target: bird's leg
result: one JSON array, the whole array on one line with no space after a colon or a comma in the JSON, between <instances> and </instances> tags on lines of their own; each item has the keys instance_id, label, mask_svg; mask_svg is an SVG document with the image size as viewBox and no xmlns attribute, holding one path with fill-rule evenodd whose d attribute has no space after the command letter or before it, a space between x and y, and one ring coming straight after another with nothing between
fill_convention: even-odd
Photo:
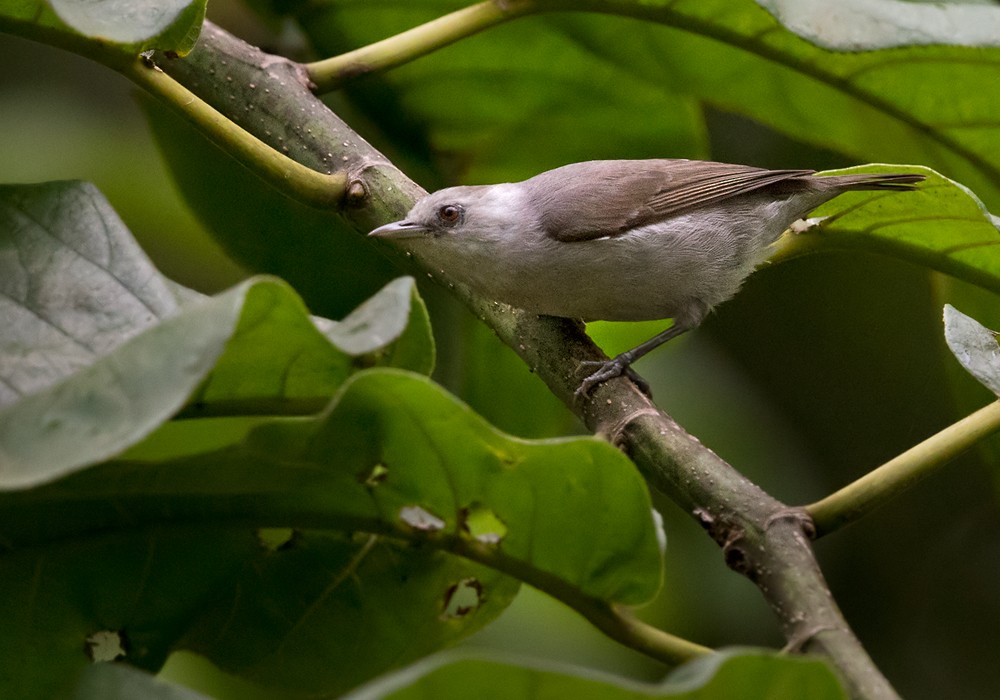
<instances>
[{"instance_id":1,"label":"bird's leg","mask_svg":"<svg viewBox=\"0 0 1000 700\"><path fill-rule=\"evenodd\" d=\"M578 397L586 396L595 385L626 373L639 387L645 394L649 395L649 385L631 369L631 364L654 349L689 330L691 326L677 323L676 318L674 325L639 345L618 355L612 359L604 361L582 361L581 365L595 365L599 366L597 370L583 380L575 393Z\"/></svg>"}]
</instances>

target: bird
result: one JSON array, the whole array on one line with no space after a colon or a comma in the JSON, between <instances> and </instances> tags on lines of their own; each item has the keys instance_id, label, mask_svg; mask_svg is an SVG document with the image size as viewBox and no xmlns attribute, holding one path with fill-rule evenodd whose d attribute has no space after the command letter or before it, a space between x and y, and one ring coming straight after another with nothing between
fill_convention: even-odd
<instances>
[{"instance_id":1,"label":"bird","mask_svg":"<svg viewBox=\"0 0 1000 700\"><path fill-rule=\"evenodd\" d=\"M898 192L916 189L924 174L895 172L823 176L806 169L775 170L737 164L685 159L589 160L552 169L520 182L448 187L419 198L404 219L374 228L369 236L399 241L431 266L484 296L533 313L581 320L634 321L673 319L671 327L609 360L585 363L597 368L583 379L575 394L586 395L597 385L627 372L648 394L648 387L631 369L631 364L658 346L700 325L711 310L737 293L746 277L768 256L770 246L795 222L843 192L862 190Z\"/></svg>"}]
</instances>

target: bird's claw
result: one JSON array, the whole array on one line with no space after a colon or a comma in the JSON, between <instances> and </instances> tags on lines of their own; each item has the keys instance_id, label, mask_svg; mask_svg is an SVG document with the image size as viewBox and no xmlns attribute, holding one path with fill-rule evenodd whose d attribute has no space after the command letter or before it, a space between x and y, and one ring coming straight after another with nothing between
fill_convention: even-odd
<instances>
[{"instance_id":1,"label":"bird's claw","mask_svg":"<svg viewBox=\"0 0 1000 700\"><path fill-rule=\"evenodd\" d=\"M648 397L651 398L651 391L648 383L632 369L630 365L618 358L602 361L589 360L580 362L581 366L598 366L597 370L584 379L574 393L577 399L581 399L587 396L594 387L604 382L624 374Z\"/></svg>"}]
</instances>

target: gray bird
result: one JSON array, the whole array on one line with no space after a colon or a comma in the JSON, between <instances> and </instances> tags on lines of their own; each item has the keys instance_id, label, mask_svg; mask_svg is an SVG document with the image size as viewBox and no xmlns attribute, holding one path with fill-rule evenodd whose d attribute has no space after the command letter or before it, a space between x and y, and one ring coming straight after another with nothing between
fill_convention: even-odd
<instances>
[{"instance_id":1,"label":"gray bird","mask_svg":"<svg viewBox=\"0 0 1000 700\"><path fill-rule=\"evenodd\" d=\"M699 325L712 308L733 296L753 269L766 258L769 247L791 224L840 193L853 190L912 190L924 175L905 173L816 176L812 170L775 170L705 161L660 159L591 161L572 164L541 173L522 182L446 188L419 199L404 220L377 227L368 235L401 240L424 261L489 298L535 313L585 320L635 321L673 318L673 325L644 343L598 365L597 370L584 379L577 393L584 394L597 384L630 371L631 363L665 342Z\"/></svg>"}]
</instances>

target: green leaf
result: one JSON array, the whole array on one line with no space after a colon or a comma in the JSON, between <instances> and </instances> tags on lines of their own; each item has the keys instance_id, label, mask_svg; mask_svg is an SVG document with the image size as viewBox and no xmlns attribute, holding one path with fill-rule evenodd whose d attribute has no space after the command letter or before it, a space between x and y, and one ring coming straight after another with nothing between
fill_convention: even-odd
<instances>
[{"instance_id":1,"label":"green leaf","mask_svg":"<svg viewBox=\"0 0 1000 700\"><path fill-rule=\"evenodd\" d=\"M497 544L470 536L469 516L496 518L507 529L498 545L503 554L555 576L596 598L630 604L646 602L659 586L659 555L646 486L630 461L605 442L591 438L527 442L504 436L424 377L386 368L357 373L323 415L301 419L256 419L199 451L183 437L203 428L188 428L189 420L163 428L174 435L170 455L135 447L124 460L88 469L41 489L8 496L36 513L5 534L9 542L34 542L112 526L123 518L134 523L182 520L209 508L220 517L279 518L272 526L298 526L314 520L341 529L386 533L488 558L491 550L463 550L472 543ZM184 498L191 493L214 495L210 504ZM14 522L13 505L0 520L11 529ZM110 510L98 504L114 496L117 508ZM135 499L135 513L124 500ZM587 537L567 537L585 530Z\"/></svg>"},{"instance_id":2,"label":"green leaf","mask_svg":"<svg viewBox=\"0 0 1000 700\"><path fill-rule=\"evenodd\" d=\"M950 305L945 305L944 310L945 337L949 347L962 366L980 382L995 394L1000 396L1000 348L997 341L997 334L970 317L960 312Z\"/></svg>"},{"instance_id":3,"label":"green leaf","mask_svg":"<svg viewBox=\"0 0 1000 700\"><path fill-rule=\"evenodd\" d=\"M661 684L642 683L597 672L530 661L499 660L459 653L441 654L378 680L346 696L344 700L361 700L475 697L480 698L500 698L515 697L626 700L648 698L681 698L705 700L756 700L764 697L770 700L842 700L848 697L834 673L824 661L754 650L728 650L685 665L676 670Z\"/></svg>"},{"instance_id":4,"label":"green leaf","mask_svg":"<svg viewBox=\"0 0 1000 700\"><path fill-rule=\"evenodd\" d=\"M178 188L187 203L226 252L251 271L277 275L291 284L316 314L336 318L345 315L382 287L385 282L398 274L398 269L335 212L318 210L294 201L278 192L209 141L189 123L149 100L142 100L153 134Z\"/></svg>"},{"instance_id":5,"label":"green leaf","mask_svg":"<svg viewBox=\"0 0 1000 700\"><path fill-rule=\"evenodd\" d=\"M81 665L80 640L99 630L121 630L143 653L131 661L153 667L171 644L196 649L222 667L263 683L312 692L339 692L483 626L510 601L518 577L556 594L629 604L647 601L660 583L660 557L648 493L634 466L614 447L593 438L526 443L500 434L422 376L382 368L356 374L324 415L301 419L259 419L212 441L186 439L215 420L185 421L169 425L171 455L137 446L126 458L86 469L47 485L0 496L0 539L9 549L0 559L9 576L0 602L20 609L0 613L18 622L0 628L4 646L29 638L60 651L52 663ZM294 527L278 546L271 537L247 544L251 527ZM17 677L45 667L14 657L5 673ZM33 597L51 613L40 629L26 602ZM180 587L173 578L195 575L208 592ZM120 591L139 577L145 582L138 601ZM186 553L180 545L195 533L200 554ZM42 570L49 588L39 588L36 572ZM140 571L154 564L169 576Z\"/></svg>"},{"instance_id":6,"label":"green leaf","mask_svg":"<svg viewBox=\"0 0 1000 700\"><path fill-rule=\"evenodd\" d=\"M92 184L75 182L58 182L31 186L0 186L0 318L5 332L0 336L0 406L12 403L20 397L53 385L152 325L176 312L179 305L172 287L157 272L105 199Z\"/></svg>"},{"instance_id":7,"label":"green leaf","mask_svg":"<svg viewBox=\"0 0 1000 700\"><path fill-rule=\"evenodd\" d=\"M210 700L207 696L185 688L166 683L152 676L119 664L102 663L93 665L83 675L69 700L136 700L140 697L144 700Z\"/></svg>"},{"instance_id":8,"label":"green leaf","mask_svg":"<svg viewBox=\"0 0 1000 700\"><path fill-rule=\"evenodd\" d=\"M319 411L358 363L397 366L428 371L433 363L433 347L425 311L410 280L396 281L343 323L320 321L330 338L321 334L294 293L279 280L254 279L211 299L180 291L153 268L109 206L92 186L80 183L49 184L0 188L0 319L6 330L0 342L0 400L0 488L22 488L43 482L116 455L141 440L188 403L203 414Z\"/></svg>"},{"instance_id":9,"label":"green leaf","mask_svg":"<svg viewBox=\"0 0 1000 700\"><path fill-rule=\"evenodd\" d=\"M111 64L133 58L142 51L156 49L184 55L190 51L196 43L205 13L206 0L96 0L85 2L78 0L19 0L0 5L0 30L21 35L75 51L99 61Z\"/></svg>"},{"instance_id":10,"label":"green leaf","mask_svg":"<svg viewBox=\"0 0 1000 700\"><path fill-rule=\"evenodd\" d=\"M427 374L432 371L434 359L434 343L426 307L418 293L414 280L408 277L403 277L389 283L340 322L316 319L317 324L331 342L344 352L356 357L375 354L383 354L382 364Z\"/></svg>"},{"instance_id":11,"label":"green leaf","mask_svg":"<svg viewBox=\"0 0 1000 700\"><path fill-rule=\"evenodd\" d=\"M280 550L251 559L228 586L226 604L213 606L186 634L180 645L208 657L218 667L263 686L311 695L340 693L398 666L431 653L482 628L507 607L518 590L519 582L497 571L438 551L403 545L372 535L338 535L298 530ZM464 586L475 591L461 610L449 603Z\"/></svg>"},{"instance_id":12,"label":"green leaf","mask_svg":"<svg viewBox=\"0 0 1000 700\"><path fill-rule=\"evenodd\" d=\"M434 350L428 317L412 278L399 278L389 284L340 322L317 318L310 319L303 304L285 285L272 282L270 286L258 285L251 303L244 306L241 319L218 362L195 396L190 399L193 415L222 414L241 411L286 413L292 411L315 412L322 408L350 373L361 367L374 365L391 366L427 373L433 368Z\"/></svg>"},{"instance_id":13,"label":"green leaf","mask_svg":"<svg viewBox=\"0 0 1000 700\"><path fill-rule=\"evenodd\" d=\"M492 30L383 75L347 85L346 93L402 152L434 159L448 180L495 182L528 175L572 161L598 157L616 158L648 157L649 143L657 143L664 153L694 157L706 154L706 139L697 104L643 75L623 70L600 51L561 31L558 22L530 17ZM302 27L321 54L331 55L384 38L468 4L464 2L395 2L378 3L338 2L311 8Z\"/></svg>"},{"instance_id":14,"label":"green leaf","mask_svg":"<svg viewBox=\"0 0 1000 700\"><path fill-rule=\"evenodd\" d=\"M991 203L1000 202L1000 127L994 118L999 49L995 39L1000 7L946 8L947 30L928 30L930 7L915 3L852 3L830 17L828 3L813 3L815 16L791 3L776 4L800 32L828 38L836 32L853 51L836 53L802 40L754 0L594 0L582 3L540 2L542 8L588 10L524 18L443 50L352 89L369 116L403 149L422 135L446 169L477 181L523 177L564 161L598 157L644 157L689 155L692 150L671 138L676 133L698 134L700 128L685 118L698 103L749 117L806 143L839 151L857 160L926 164L968 185ZM377 40L466 4L460 2L398 0L380 4L376 12L364 1L328 3L320 15L312 5L303 28L322 51L332 54ZM872 13L879 13L878 30L862 30ZM825 12L822 30L814 30L820 8ZM529 152L547 135L543 154ZM509 79L514 82L504 91L496 87ZM513 96L500 107L499 95ZM908 41L935 45L903 46ZM576 84L585 75L586 88Z\"/></svg>"},{"instance_id":15,"label":"green leaf","mask_svg":"<svg viewBox=\"0 0 1000 700\"><path fill-rule=\"evenodd\" d=\"M64 695L63 690L98 657L91 650L101 636L121 640L121 661L155 672L172 649L200 649L219 664L266 685L301 690L343 690L473 632L495 618L516 594L517 582L483 566L431 550L405 547L379 538L339 537L325 533L299 532L279 549L264 547L249 527L221 527L203 517L168 527L119 525L114 531L95 535L80 531L59 541L6 551L0 556L3 627L0 631L0 693L5 697L46 700ZM461 615L443 615L451 588L471 579L485 592L477 607Z\"/></svg>"},{"instance_id":16,"label":"green leaf","mask_svg":"<svg viewBox=\"0 0 1000 700\"><path fill-rule=\"evenodd\" d=\"M163 663L177 637L205 610L211 610L244 564L260 549L249 530L236 528L179 527L170 529L123 527L117 531L87 536L77 535L31 547L6 547L0 555L0 609L5 620L0 633L0 693L3 697L44 700L68 695L78 676L99 659L109 659L122 653L120 660L153 672ZM3 528L10 535L11 522Z\"/></svg>"},{"instance_id":17,"label":"green leaf","mask_svg":"<svg viewBox=\"0 0 1000 700\"><path fill-rule=\"evenodd\" d=\"M928 169L903 166L871 165L823 172L828 175L875 172L921 172L928 177L914 192L848 192L820 207L800 232L779 242L777 260L818 249L853 248L889 254L945 273L1000 293L1000 236L994 220L977 197L966 188Z\"/></svg>"}]
</instances>

